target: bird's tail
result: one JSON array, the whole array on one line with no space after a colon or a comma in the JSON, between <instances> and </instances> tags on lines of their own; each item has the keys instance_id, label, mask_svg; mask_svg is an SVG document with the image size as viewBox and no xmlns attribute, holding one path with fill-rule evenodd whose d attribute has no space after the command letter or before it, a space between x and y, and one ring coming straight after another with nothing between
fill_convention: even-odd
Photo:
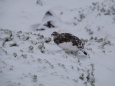
<instances>
[{"instance_id":1,"label":"bird's tail","mask_svg":"<svg viewBox=\"0 0 115 86\"><path fill-rule=\"evenodd\" d=\"M90 58L88 54L84 49L80 49L82 52Z\"/></svg>"},{"instance_id":2,"label":"bird's tail","mask_svg":"<svg viewBox=\"0 0 115 86\"><path fill-rule=\"evenodd\" d=\"M85 51L81 51L86 55L87 55L87 52Z\"/></svg>"}]
</instances>

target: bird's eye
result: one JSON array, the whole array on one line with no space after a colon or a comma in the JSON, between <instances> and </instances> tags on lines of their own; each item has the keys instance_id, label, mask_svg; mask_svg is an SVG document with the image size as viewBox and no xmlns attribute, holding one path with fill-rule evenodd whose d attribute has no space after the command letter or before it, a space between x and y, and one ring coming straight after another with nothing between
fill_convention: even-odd
<instances>
[{"instance_id":1,"label":"bird's eye","mask_svg":"<svg viewBox=\"0 0 115 86\"><path fill-rule=\"evenodd\" d=\"M52 35L54 35L53 33Z\"/></svg>"}]
</instances>

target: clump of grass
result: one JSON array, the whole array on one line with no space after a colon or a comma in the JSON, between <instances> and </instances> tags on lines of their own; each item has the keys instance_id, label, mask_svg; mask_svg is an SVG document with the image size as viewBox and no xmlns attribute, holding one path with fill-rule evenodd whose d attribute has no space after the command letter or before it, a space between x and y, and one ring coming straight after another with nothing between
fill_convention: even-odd
<instances>
[{"instance_id":1,"label":"clump of grass","mask_svg":"<svg viewBox=\"0 0 115 86\"><path fill-rule=\"evenodd\" d=\"M90 28L86 27L85 28L89 35L93 35L94 33Z\"/></svg>"},{"instance_id":2,"label":"clump of grass","mask_svg":"<svg viewBox=\"0 0 115 86\"><path fill-rule=\"evenodd\" d=\"M27 54L22 54L21 56L26 59L27 58Z\"/></svg>"},{"instance_id":3,"label":"clump of grass","mask_svg":"<svg viewBox=\"0 0 115 86\"><path fill-rule=\"evenodd\" d=\"M29 38L31 37L27 36L26 35L25 40L29 40Z\"/></svg>"},{"instance_id":4,"label":"clump of grass","mask_svg":"<svg viewBox=\"0 0 115 86\"><path fill-rule=\"evenodd\" d=\"M100 48L103 49L105 49L103 48L107 45L112 45L112 43L105 38L102 38L94 37L93 36L89 39L92 40L100 44Z\"/></svg>"},{"instance_id":5,"label":"clump of grass","mask_svg":"<svg viewBox=\"0 0 115 86\"><path fill-rule=\"evenodd\" d=\"M41 63L43 61L41 60L43 59L39 58L36 60Z\"/></svg>"},{"instance_id":6,"label":"clump of grass","mask_svg":"<svg viewBox=\"0 0 115 86\"><path fill-rule=\"evenodd\" d=\"M88 42L90 40L86 39L81 39L82 43L84 44Z\"/></svg>"},{"instance_id":7,"label":"clump of grass","mask_svg":"<svg viewBox=\"0 0 115 86\"><path fill-rule=\"evenodd\" d=\"M35 41L31 40L31 42L33 45L37 45L38 43Z\"/></svg>"},{"instance_id":8,"label":"clump of grass","mask_svg":"<svg viewBox=\"0 0 115 86\"><path fill-rule=\"evenodd\" d=\"M21 31L16 32L19 34L20 34L23 32Z\"/></svg>"},{"instance_id":9,"label":"clump of grass","mask_svg":"<svg viewBox=\"0 0 115 86\"><path fill-rule=\"evenodd\" d=\"M91 68L91 70L88 69L87 71L87 75L86 78L87 82L91 84L91 86L95 86L95 82L94 73L94 64L90 64Z\"/></svg>"},{"instance_id":10,"label":"clump of grass","mask_svg":"<svg viewBox=\"0 0 115 86\"><path fill-rule=\"evenodd\" d=\"M43 4L41 0L37 0L36 3L37 4L41 6L43 6Z\"/></svg>"},{"instance_id":11,"label":"clump of grass","mask_svg":"<svg viewBox=\"0 0 115 86\"><path fill-rule=\"evenodd\" d=\"M74 79L72 80L76 83L78 83L78 80Z\"/></svg>"},{"instance_id":12,"label":"clump of grass","mask_svg":"<svg viewBox=\"0 0 115 86\"><path fill-rule=\"evenodd\" d=\"M7 42L12 40L13 39L9 37L5 37L4 40L4 42Z\"/></svg>"},{"instance_id":13,"label":"clump of grass","mask_svg":"<svg viewBox=\"0 0 115 86\"><path fill-rule=\"evenodd\" d=\"M31 51L35 48L31 45L29 47L30 52Z\"/></svg>"},{"instance_id":14,"label":"clump of grass","mask_svg":"<svg viewBox=\"0 0 115 86\"><path fill-rule=\"evenodd\" d=\"M37 82L37 75L33 75L32 80L33 78L33 82Z\"/></svg>"},{"instance_id":15,"label":"clump of grass","mask_svg":"<svg viewBox=\"0 0 115 86\"><path fill-rule=\"evenodd\" d=\"M37 39L38 40L43 39L45 37L43 35L39 35Z\"/></svg>"},{"instance_id":16,"label":"clump of grass","mask_svg":"<svg viewBox=\"0 0 115 86\"><path fill-rule=\"evenodd\" d=\"M48 60L44 59L44 60L48 65L49 63L49 66L53 69L54 68L53 64L51 64Z\"/></svg>"},{"instance_id":17,"label":"clump of grass","mask_svg":"<svg viewBox=\"0 0 115 86\"><path fill-rule=\"evenodd\" d=\"M82 14L80 14L80 18L81 20L85 18L85 16L82 12Z\"/></svg>"},{"instance_id":18,"label":"clump of grass","mask_svg":"<svg viewBox=\"0 0 115 86\"><path fill-rule=\"evenodd\" d=\"M59 66L65 69L66 69L65 65L60 63L58 63Z\"/></svg>"},{"instance_id":19,"label":"clump of grass","mask_svg":"<svg viewBox=\"0 0 115 86\"><path fill-rule=\"evenodd\" d=\"M45 50L44 43L40 43L38 47L39 50L43 53L45 53L44 48Z\"/></svg>"},{"instance_id":20,"label":"clump of grass","mask_svg":"<svg viewBox=\"0 0 115 86\"><path fill-rule=\"evenodd\" d=\"M84 80L84 74L82 73L79 78L79 79Z\"/></svg>"},{"instance_id":21,"label":"clump of grass","mask_svg":"<svg viewBox=\"0 0 115 86\"><path fill-rule=\"evenodd\" d=\"M0 54L6 54L4 55L8 54L6 50L2 49L2 47L0 47Z\"/></svg>"},{"instance_id":22,"label":"clump of grass","mask_svg":"<svg viewBox=\"0 0 115 86\"><path fill-rule=\"evenodd\" d=\"M45 42L48 43L52 40L51 39L50 37L46 38L45 37Z\"/></svg>"},{"instance_id":23,"label":"clump of grass","mask_svg":"<svg viewBox=\"0 0 115 86\"><path fill-rule=\"evenodd\" d=\"M13 55L15 57L17 57L17 53L14 52Z\"/></svg>"}]
</instances>

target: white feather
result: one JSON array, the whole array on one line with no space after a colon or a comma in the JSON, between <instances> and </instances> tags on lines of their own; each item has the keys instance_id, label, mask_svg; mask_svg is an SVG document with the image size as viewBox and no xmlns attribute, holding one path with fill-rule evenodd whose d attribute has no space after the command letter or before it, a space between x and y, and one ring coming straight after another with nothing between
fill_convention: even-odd
<instances>
[{"instance_id":1,"label":"white feather","mask_svg":"<svg viewBox=\"0 0 115 86\"><path fill-rule=\"evenodd\" d=\"M58 44L59 47L67 51L77 51L80 50L76 47L78 46L73 46L72 43L73 42L66 42Z\"/></svg>"}]
</instances>

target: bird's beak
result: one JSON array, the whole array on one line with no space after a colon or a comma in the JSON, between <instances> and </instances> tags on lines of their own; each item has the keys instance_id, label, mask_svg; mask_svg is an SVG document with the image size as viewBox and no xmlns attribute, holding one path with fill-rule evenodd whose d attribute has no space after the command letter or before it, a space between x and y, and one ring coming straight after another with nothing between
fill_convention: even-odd
<instances>
[{"instance_id":1,"label":"bird's beak","mask_svg":"<svg viewBox=\"0 0 115 86\"><path fill-rule=\"evenodd\" d=\"M52 36L54 36L53 32L51 35Z\"/></svg>"}]
</instances>

